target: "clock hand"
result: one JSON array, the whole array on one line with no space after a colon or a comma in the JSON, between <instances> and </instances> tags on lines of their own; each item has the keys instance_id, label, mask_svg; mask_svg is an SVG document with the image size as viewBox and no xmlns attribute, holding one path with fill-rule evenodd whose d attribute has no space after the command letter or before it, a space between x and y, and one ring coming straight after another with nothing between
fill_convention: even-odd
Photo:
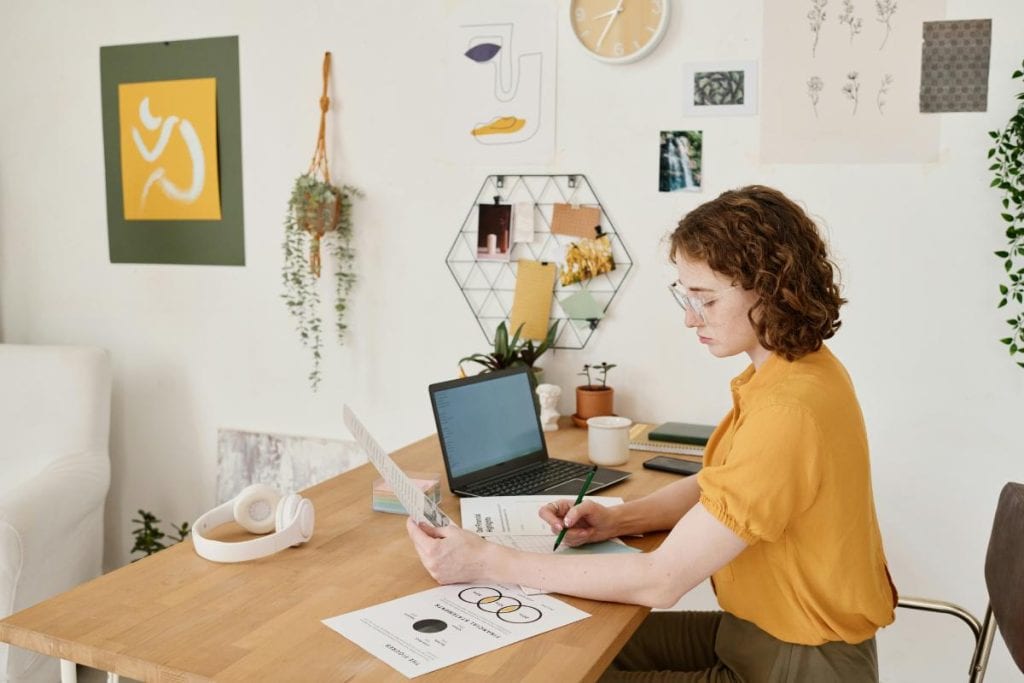
<instances>
[{"instance_id":1,"label":"clock hand","mask_svg":"<svg viewBox=\"0 0 1024 683\"><path fill-rule=\"evenodd\" d=\"M603 41L611 27L612 24L622 10L624 0L620 0L609 19L596 44L597 49L602 45Z\"/></svg>"}]
</instances>

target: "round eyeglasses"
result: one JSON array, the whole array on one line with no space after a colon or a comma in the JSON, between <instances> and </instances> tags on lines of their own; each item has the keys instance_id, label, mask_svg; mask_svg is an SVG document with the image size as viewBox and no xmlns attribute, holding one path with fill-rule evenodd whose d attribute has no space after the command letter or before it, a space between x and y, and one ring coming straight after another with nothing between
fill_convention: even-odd
<instances>
[{"instance_id":1,"label":"round eyeglasses","mask_svg":"<svg viewBox=\"0 0 1024 683\"><path fill-rule=\"evenodd\" d=\"M730 290L735 289L738 285L733 285L724 289L705 293L699 296L687 294L686 288L679 281L674 281L668 286L675 300L683 310L688 312L692 311L697 317L701 323L705 325L710 324L707 315L707 308L717 301L720 297Z\"/></svg>"}]
</instances>

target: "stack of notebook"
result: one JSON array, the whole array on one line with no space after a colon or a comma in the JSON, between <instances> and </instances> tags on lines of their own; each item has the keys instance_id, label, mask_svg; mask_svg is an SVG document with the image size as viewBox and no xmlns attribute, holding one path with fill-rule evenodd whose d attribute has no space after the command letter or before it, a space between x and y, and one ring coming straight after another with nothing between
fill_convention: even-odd
<instances>
[{"instance_id":1,"label":"stack of notebook","mask_svg":"<svg viewBox=\"0 0 1024 683\"><path fill-rule=\"evenodd\" d=\"M674 422L667 422L661 424L635 423L630 430L630 449L670 454L696 462L701 462L706 442L715 428L711 426Z\"/></svg>"},{"instance_id":2,"label":"stack of notebook","mask_svg":"<svg viewBox=\"0 0 1024 683\"><path fill-rule=\"evenodd\" d=\"M383 478L378 478L373 482L372 501L372 509L376 511L398 514L407 514L406 510L393 490ZM418 476L409 478L412 484L421 490L435 505L439 504L441 496L439 475L418 474Z\"/></svg>"}]
</instances>

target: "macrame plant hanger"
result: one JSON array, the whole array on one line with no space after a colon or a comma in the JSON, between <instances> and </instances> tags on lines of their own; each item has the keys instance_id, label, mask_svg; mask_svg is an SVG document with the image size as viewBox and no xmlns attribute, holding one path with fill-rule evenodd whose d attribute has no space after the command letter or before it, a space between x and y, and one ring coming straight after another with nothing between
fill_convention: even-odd
<instances>
[{"instance_id":1,"label":"macrame plant hanger","mask_svg":"<svg viewBox=\"0 0 1024 683\"><path fill-rule=\"evenodd\" d=\"M326 204L321 206L316 215L309 216L302 222L302 226L311 236L309 264L311 271L318 279L321 271L320 242L326 232L336 230L342 206L342 196L332 188L332 199ZM323 81L322 94L319 102L321 111L320 124L315 151L307 174L314 177L318 175L330 186L330 177L325 141L326 125L326 115L330 106L330 100L327 94L331 60L331 52L325 52L323 63Z\"/></svg>"}]
</instances>

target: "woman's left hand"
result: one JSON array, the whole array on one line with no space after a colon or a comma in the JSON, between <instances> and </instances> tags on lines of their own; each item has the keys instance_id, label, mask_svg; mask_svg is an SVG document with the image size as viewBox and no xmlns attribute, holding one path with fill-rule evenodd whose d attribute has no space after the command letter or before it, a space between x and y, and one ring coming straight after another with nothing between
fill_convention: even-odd
<instances>
[{"instance_id":1,"label":"woman's left hand","mask_svg":"<svg viewBox=\"0 0 1024 683\"><path fill-rule=\"evenodd\" d=\"M454 525L443 527L434 527L425 521L418 525L410 518L407 521L407 530L423 565L434 579L441 584L459 583L488 578L485 569L488 550L497 547L484 541L479 537Z\"/></svg>"}]
</instances>

